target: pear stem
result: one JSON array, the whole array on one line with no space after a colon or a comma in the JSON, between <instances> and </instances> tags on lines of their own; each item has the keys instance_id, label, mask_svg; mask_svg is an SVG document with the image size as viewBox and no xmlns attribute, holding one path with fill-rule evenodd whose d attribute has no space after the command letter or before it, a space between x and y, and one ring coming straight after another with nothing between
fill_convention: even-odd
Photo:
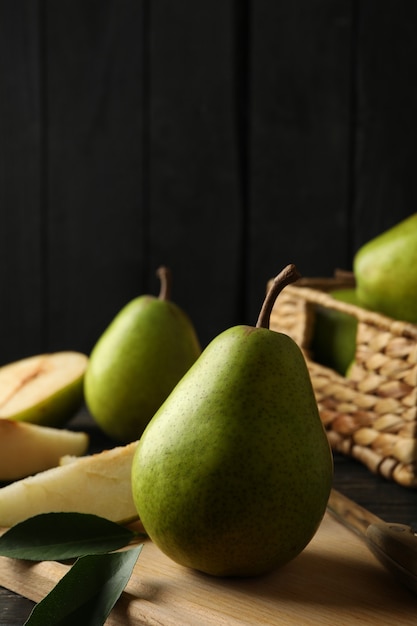
<instances>
[{"instance_id":1,"label":"pear stem","mask_svg":"<svg viewBox=\"0 0 417 626\"><path fill-rule=\"evenodd\" d=\"M270 316L277 297L284 287L298 280L301 276L294 264L289 264L274 278L265 298L256 324L256 328L264 328L269 329L270 320Z\"/></svg>"},{"instance_id":2,"label":"pear stem","mask_svg":"<svg viewBox=\"0 0 417 626\"><path fill-rule=\"evenodd\" d=\"M171 296L172 278L170 269L164 266L158 268L156 273L160 281L160 291L158 299L166 301L170 300Z\"/></svg>"}]
</instances>

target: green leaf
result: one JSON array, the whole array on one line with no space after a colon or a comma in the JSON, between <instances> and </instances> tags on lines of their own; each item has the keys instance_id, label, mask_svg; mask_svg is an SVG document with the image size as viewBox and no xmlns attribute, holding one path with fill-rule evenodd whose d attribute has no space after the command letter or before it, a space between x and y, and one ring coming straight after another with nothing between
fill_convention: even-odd
<instances>
[{"instance_id":1,"label":"green leaf","mask_svg":"<svg viewBox=\"0 0 417 626\"><path fill-rule=\"evenodd\" d=\"M57 584L47 596L35 606L25 624L31 626L73 626L78 623L84 626L100 626L104 624L111 610L124 589L130 577L143 545L123 551L106 554L87 555L79 558L64 577Z\"/></svg>"},{"instance_id":2,"label":"green leaf","mask_svg":"<svg viewBox=\"0 0 417 626\"><path fill-rule=\"evenodd\" d=\"M138 534L116 523L92 514L59 512L40 514L13 526L0 537L0 555L15 558L39 561L44 560L61 560L70 559L89 554L97 554L116 550L129 544Z\"/></svg>"}]
</instances>

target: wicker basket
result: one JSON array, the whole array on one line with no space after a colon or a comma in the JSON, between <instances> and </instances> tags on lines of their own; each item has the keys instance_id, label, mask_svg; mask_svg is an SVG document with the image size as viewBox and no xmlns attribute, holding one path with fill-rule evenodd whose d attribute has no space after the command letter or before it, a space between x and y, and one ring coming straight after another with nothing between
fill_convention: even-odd
<instances>
[{"instance_id":1,"label":"wicker basket","mask_svg":"<svg viewBox=\"0 0 417 626\"><path fill-rule=\"evenodd\" d=\"M301 348L306 358L322 421L326 429L331 446L334 450L353 457L366 465L370 471L407 487L417 488L417 326L365 310L357 306L334 300L327 292L334 289L352 286L352 275L342 273L334 278L301 279L295 284L287 286L278 297L271 315L270 328L290 335ZM310 349L317 305L355 315L358 322L355 364L347 379L333 370L316 363Z\"/></svg>"}]
</instances>

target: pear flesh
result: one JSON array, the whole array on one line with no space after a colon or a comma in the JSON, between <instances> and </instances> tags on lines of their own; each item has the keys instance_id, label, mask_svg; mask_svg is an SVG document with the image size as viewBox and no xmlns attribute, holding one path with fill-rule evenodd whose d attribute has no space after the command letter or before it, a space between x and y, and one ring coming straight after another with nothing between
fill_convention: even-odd
<instances>
[{"instance_id":1,"label":"pear flesh","mask_svg":"<svg viewBox=\"0 0 417 626\"><path fill-rule=\"evenodd\" d=\"M86 453L89 442L89 437L87 433L49 427L6 419L1 419L0 424L0 481L7 481L16 480L26 476L40 472L58 465L63 455L72 455L77 457Z\"/></svg>"},{"instance_id":2,"label":"pear flesh","mask_svg":"<svg viewBox=\"0 0 417 626\"><path fill-rule=\"evenodd\" d=\"M365 244L359 249L354 258L354 270L357 286L357 293L362 306L386 315L395 319L417 324L417 318L417 212Z\"/></svg>"},{"instance_id":3,"label":"pear flesh","mask_svg":"<svg viewBox=\"0 0 417 626\"><path fill-rule=\"evenodd\" d=\"M90 413L100 428L110 437L124 443L138 439L149 421L182 376L200 355L201 349L195 330L188 316L171 300L144 294L132 300L119 312L99 339L91 352L84 383L85 400Z\"/></svg>"},{"instance_id":4,"label":"pear flesh","mask_svg":"<svg viewBox=\"0 0 417 626\"><path fill-rule=\"evenodd\" d=\"M298 346L288 336L262 328L238 326L225 331L211 342L173 391L147 426L138 444L132 464L132 487L134 501L141 521L153 542L167 555L179 564L216 576L249 576L264 573L284 564L298 555L313 537L325 512L333 475L333 461L329 443L320 418L305 360Z\"/></svg>"},{"instance_id":5,"label":"pear flesh","mask_svg":"<svg viewBox=\"0 0 417 626\"><path fill-rule=\"evenodd\" d=\"M95 514L115 522L125 522L138 518L132 496L130 479L133 454L136 446L134 442L126 446L116 447L93 455L76 458L66 456L63 464L22 479L0 488L0 527L10 527L35 515L51 512L77 512Z\"/></svg>"},{"instance_id":6,"label":"pear flesh","mask_svg":"<svg viewBox=\"0 0 417 626\"><path fill-rule=\"evenodd\" d=\"M72 351L63 351L54 353L35 355L5 365L0 368L0 417L42 425L56 427L61 426L73 416L83 403L83 380L89 358L83 353Z\"/></svg>"}]
</instances>

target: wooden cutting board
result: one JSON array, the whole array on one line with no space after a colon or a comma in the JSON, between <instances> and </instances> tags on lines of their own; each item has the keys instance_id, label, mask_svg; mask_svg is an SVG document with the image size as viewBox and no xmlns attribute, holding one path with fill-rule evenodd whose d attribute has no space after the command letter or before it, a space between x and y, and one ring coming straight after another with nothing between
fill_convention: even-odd
<instances>
[{"instance_id":1,"label":"wooden cutting board","mask_svg":"<svg viewBox=\"0 0 417 626\"><path fill-rule=\"evenodd\" d=\"M147 626L251 626L264 625L307 626L311 625L330 626L370 625L380 626L396 624L403 626L417 625L417 596L399 585L375 558L360 538L326 514L321 526L308 547L292 562L272 574L254 579L240 580L217 579L194 572L177 565L165 556L150 542L146 542L127 587L106 623L110 626L142 625ZM67 566L54 562L31 563L0 557L0 585L36 601L43 598L67 570Z\"/></svg>"}]
</instances>

